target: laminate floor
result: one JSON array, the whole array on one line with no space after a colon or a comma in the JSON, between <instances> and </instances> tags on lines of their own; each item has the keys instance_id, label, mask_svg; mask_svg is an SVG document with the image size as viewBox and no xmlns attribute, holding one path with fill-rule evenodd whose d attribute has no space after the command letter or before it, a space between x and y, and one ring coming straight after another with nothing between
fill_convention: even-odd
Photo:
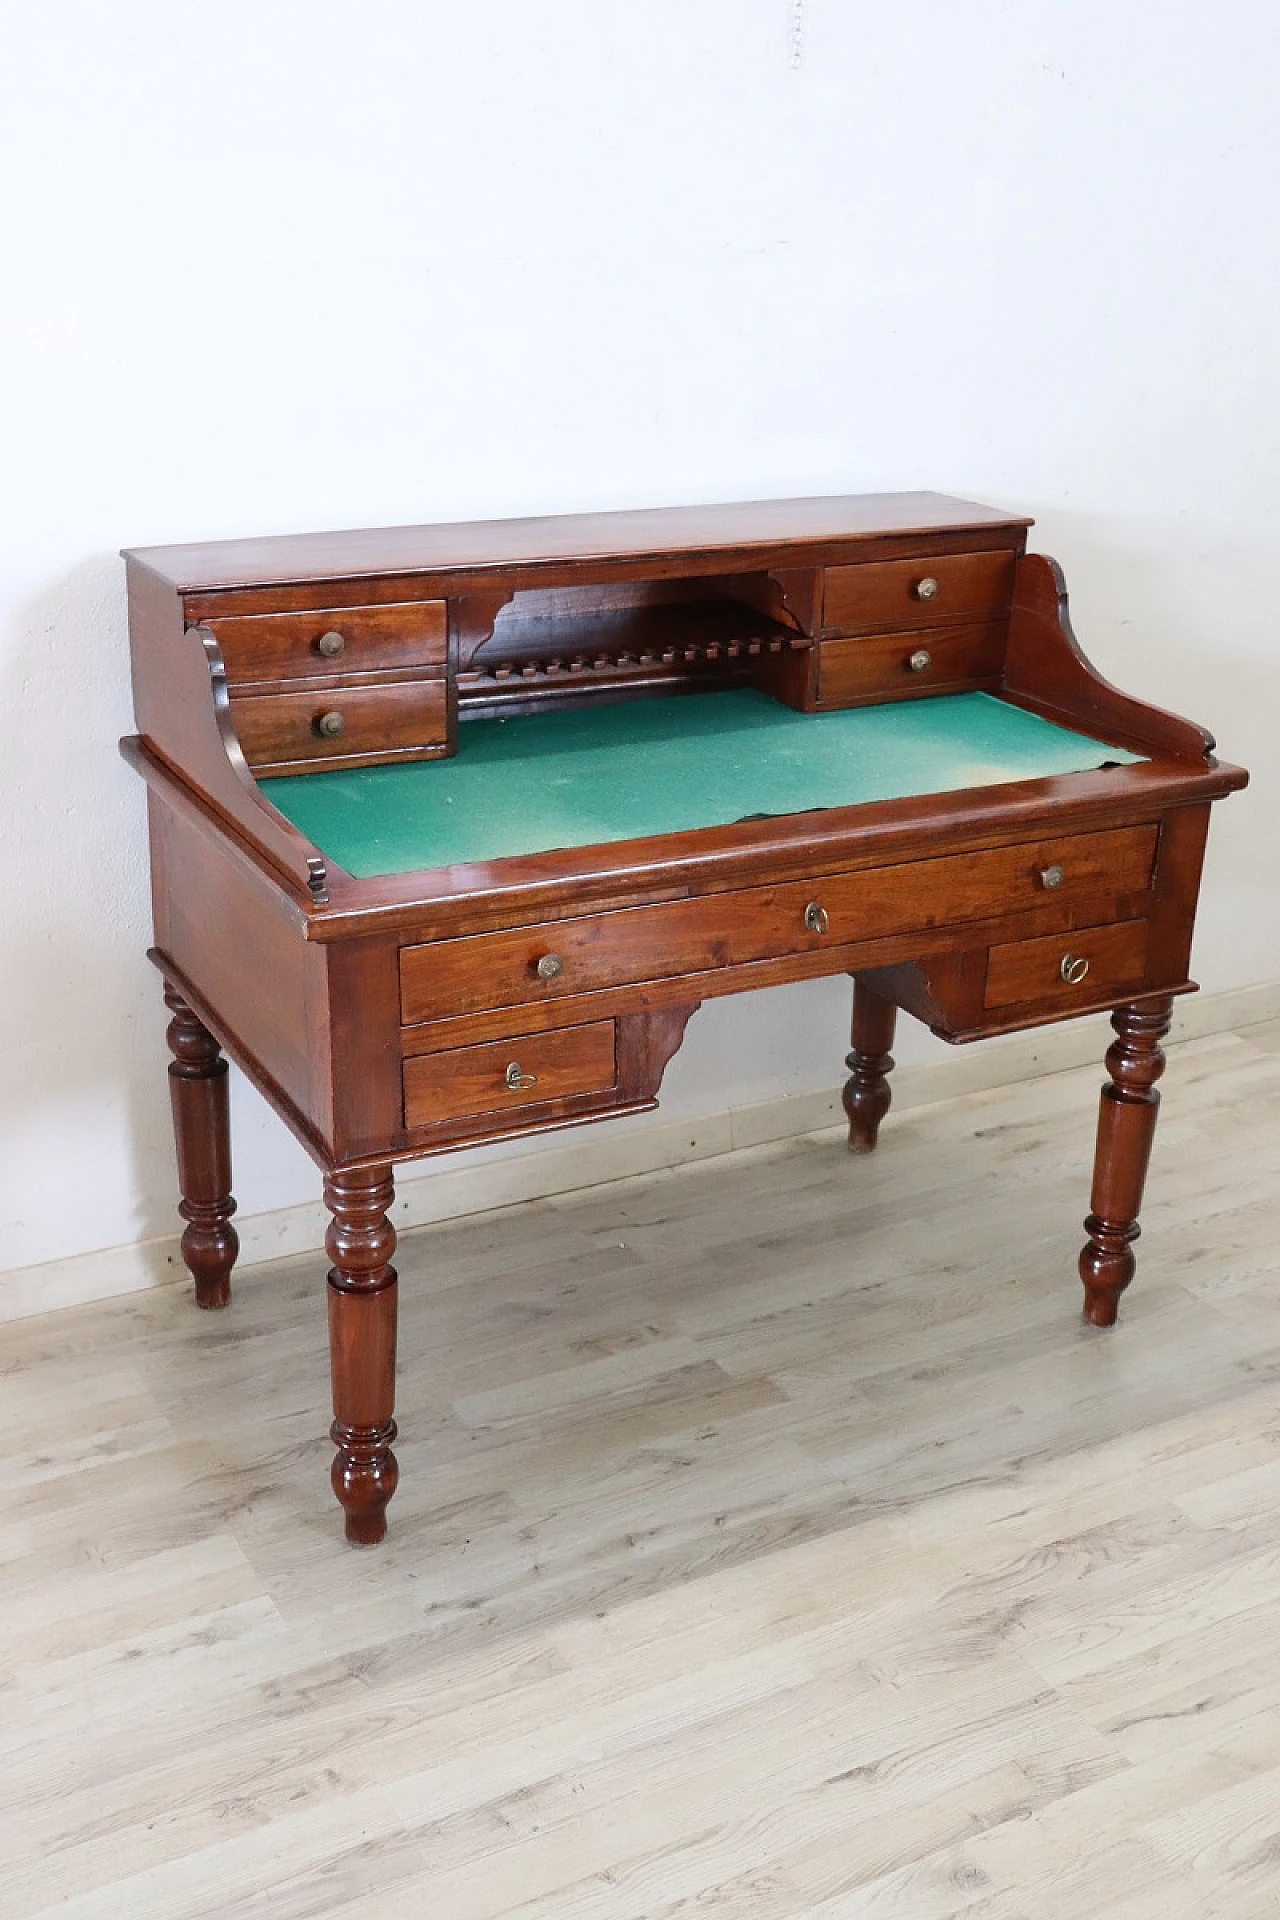
<instances>
[{"instance_id":1,"label":"laminate floor","mask_svg":"<svg viewBox=\"0 0 1280 1920\"><path fill-rule=\"evenodd\" d=\"M863 1915L911 1920L1231 1920L1280 1914L1280 1022L1172 1050L1135 1281L1113 1334L1083 1328L1075 1270L1100 1069L889 1116L876 1157L851 1160L833 1133L413 1234L402 1243L401 1487L383 1549L347 1550L330 1494L322 1256L246 1271L229 1314L199 1315L176 1286L0 1329L0 1415L9 1453L0 1502L0 1914L132 1920L410 1920L837 1920Z\"/></svg>"}]
</instances>

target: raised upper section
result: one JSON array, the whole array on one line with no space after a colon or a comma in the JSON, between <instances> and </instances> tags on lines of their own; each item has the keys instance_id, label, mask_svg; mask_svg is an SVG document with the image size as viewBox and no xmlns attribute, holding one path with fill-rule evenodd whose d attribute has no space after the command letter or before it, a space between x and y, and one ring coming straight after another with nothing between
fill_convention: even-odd
<instances>
[{"instance_id":1,"label":"raised upper section","mask_svg":"<svg viewBox=\"0 0 1280 1920\"><path fill-rule=\"evenodd\" d=\"M139 764L154 778L173 777L319 905L326 899L326 859L269 804L255 777L445 757L458 751L461 722L595 707L658 695L752 687L791 709L813 713L983 690L1134 753L1204 764L1211 743L1201 730L1122 696L1099 679L1071 638L1061 580L1049 561L1025 553L1027 518L929 492L791 500L275 538L129 551L127 558Z\"/></svg>"},{"instance_id":2,"label":"raised upper section","mask_svg":"<svg viewBox=\"0 0 1280 1920\"><path fill-rule=\"evenodd\" d=\"M186 548L135 550L126 555L136 611L141 593L166 599L224 675L229 726L249 767L257 774L437 756L456 752L458 721L700 688L754 685L787 705L809 711L995 684L1003 657L1016 557L1024 545L1026 520L932 493L783 501L285 538Z\"/></svg>"}]
</instances>

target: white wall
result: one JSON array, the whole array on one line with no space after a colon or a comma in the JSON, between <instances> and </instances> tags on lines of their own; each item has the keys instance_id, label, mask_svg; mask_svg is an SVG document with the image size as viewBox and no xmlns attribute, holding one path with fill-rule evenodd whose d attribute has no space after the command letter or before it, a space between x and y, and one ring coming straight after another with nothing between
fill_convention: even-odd
<instances>
[{"instance_id":1,"label":"white wall","mask_svg":"<svg viewBox=\"0 0 1280 1920\"><path fill-rule=\"evenodd\" d=\"M148 918L141 789L114 753L130 722L121 545L259 532L796 493L930 485L1037 514L1037 542L1067 565L1078 630L1109 674L1208 723L1256 782L1216 816L1196 962L1207 987L1276 976L1280 810L1271 749L1280 670L1275 631L1280 582L1277 13L1265 0L1138 7L1123 0L898 0L698 0L611 7L582 0L388 0L362 9L330 0L51 1L8 24L0 76L3 469L0 698L5 727L0 1112L1 1269L169 1231L174 1197L158 982L143 960ZM691 1113L839 1080L847 988L828 983L704 1008L669 1076L668 1110ZM242 1211L311 1197L311 1164L239 1084L235 1139Z\"/></svg>"}]
</instances>

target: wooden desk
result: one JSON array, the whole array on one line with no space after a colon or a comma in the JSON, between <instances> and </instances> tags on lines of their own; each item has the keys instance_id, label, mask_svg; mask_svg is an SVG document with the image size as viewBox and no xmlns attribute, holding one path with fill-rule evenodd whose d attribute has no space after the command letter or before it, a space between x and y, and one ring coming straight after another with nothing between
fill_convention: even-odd
<instances>
[{"instance_id":1,"label":"wooden desk","mask_svg":"<svg viewBox=\"0 0 1280 1920\"><path fill-rule=\"evenodd\" d=\"M235 1254L224 1049L256 1084L324 1170L337 1492L353 1542L378 1541L395 1484L393 1163L651 1107L693 1010L711 996L844 971L856 980L845 1105L853 1150L870 1152L889 1103L890 1048L899 1007L955 1042L1113 1008L1082 1273L1087 1319L1108 1326L1130 1279L1172 995L1192 989L1187 970L1210 802L1246 784L1199 727L1123 695L1097 677L1072 638L1058 568L1025 552L1026 520L929 494L812 500L248 541L127 553L137 734L121 747L149 784L156 964L164 976L186 1257L202 1307L226 1306Z\"/></svg>"}]
</instances>

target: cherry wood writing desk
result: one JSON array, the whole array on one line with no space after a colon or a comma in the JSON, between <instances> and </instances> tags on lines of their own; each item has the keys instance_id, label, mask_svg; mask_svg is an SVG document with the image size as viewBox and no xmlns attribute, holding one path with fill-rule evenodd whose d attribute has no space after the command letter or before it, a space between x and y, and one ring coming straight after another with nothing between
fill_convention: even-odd
<instances>
[{"instance_id":1,"label":"cherry wood writing desk","mask_svg":"<svg viewBox=\"0 0 1280 1920\"><path fill-rule=\"evenodd\" d=\"M854 1151L870 1151L885 1111L897 1008L954 1042L1112 1009L1082 1274L1087 1319L1107 1326L1130 1279L1172 995L1185 991L1210 802L1246 784L1199 727L1118 693L1094 672L1072 638L1057 566L1025 551L1027 521L959 500L907 494L292 537L127 553L137 733L122 748L149 785L156 964L164 976L186 1260L202 1307L226 1306L234 1256L225 1049L324 1169L336 1488L353 1542L378 1541L396 1482L393 1163L436 1152L650 1108L691 1013L707 997L843 971L855 980L846 1105Z\"/></svg>"}]
</instances>

